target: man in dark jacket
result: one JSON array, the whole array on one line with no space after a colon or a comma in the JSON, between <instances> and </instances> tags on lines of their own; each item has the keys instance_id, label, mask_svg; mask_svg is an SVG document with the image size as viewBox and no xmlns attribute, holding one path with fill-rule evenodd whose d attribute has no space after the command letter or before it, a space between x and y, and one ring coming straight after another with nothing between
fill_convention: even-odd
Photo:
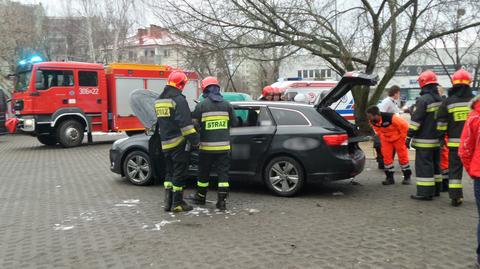
<instances>
[{"instance_id":1,"label":"man in dark jacket","mask_svg":"<svg viewBox=\"0 0 480 269\"><path fill-rule=\"evenodd\" d=\"M437 85L438 87L437 77L435 73L431 71L425 71L419 75L418 81L421 88L420 97L417 99L412 116L406 141L407 148L411 145L416 149L416 158L415 162L417 193L411 196L412 199L423 200L432 200L433 196L439 196L442 182L442 177L440 169L440 144L436 127L435 115L442 101L442 99L438 92Z\"/></svg>"},{"instance_id":2,"label":"man in dark jacket","mask_svg":"<svg viewBox=\"0 0 480 269\"><path fill-rule=\"evenodd\" d=\"M449 156L448 175L449 181L448 188L452 206L460 206L463 202L463 194L461 181L463 174L463 166L458 155L458 148L460 144L460 138L466 120L470 111L469 103L473 96L470 86L472 79L471 74L461 68L452 75L452 83L453 87L448 91L448 98L443 102L438 111L437 118L437 130L440 132L441 136L448 135L447 146L449 150Z\"/></svg>"},{"instance_id":3,"label":"man in dark jacket","mask_svg":"<svg viewBox=\"0 0 480 269\"><path fill-rule=\"evenodd\" d=\"M165 211L181 212L192 210L192 206L188 205L183 199L183 189L186 184L185 180L188 167L190 154L189 145L197 147L199 143L199 136L194 127L192 122L190 110L186 99L182 92L188 80L187 76L182 71L173 71L168 78L166 86L155 103L155 109L158 121L158 126L160 130L160 134L162 149L165 158L166 172L166 178L164 183L165 189Z\"/></svg>"},{"instance_id":4,"label":"man in dark jacket","mask_svg":"<svg viewBox=\"0 0 480 269\"><path fill-rule=\"evenodd\" d=\"M207 191L209 186L210 172L214 166L218 177L218 199L216 205L217 209L222 210L226 210L226 202L229 186L230 152L231 148L230 143L230 127L236 125L236 117L233 108L229 102L225 101L220 93L219 81L214 77L206 77L202 82L202 88L204 100L197 105L193 113L193 119L200 126L199 167L199 172L197 184L197 191L193 197L194 204L205 204Z\"/></svg>"}]
</instances>

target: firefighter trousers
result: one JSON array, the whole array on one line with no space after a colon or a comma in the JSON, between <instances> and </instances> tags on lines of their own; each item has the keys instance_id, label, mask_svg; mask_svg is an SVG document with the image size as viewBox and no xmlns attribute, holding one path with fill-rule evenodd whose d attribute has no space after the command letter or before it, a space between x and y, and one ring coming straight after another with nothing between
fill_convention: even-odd
<instances>
[{"instance_id":1,"label":"firefighter trousers","mask_svg":"<svg viewBox=\"0 0 480 269\"><path fill-rule=\"evenodd\" d=\"M462 182L463 170L463 165L458 155L458 148L454 147L450 147L449 150L449 195L451 199L463 198Z\"/></svg>"},{"instance_id":2,"label":"firefighter trousers","mask_svg":"<svg viewBox=\"0 0 480 269\"><path fill-rule=\"evenodd\" d=\"M166 173L166 177L164 185L167 188L171 187L175 191L182 191L186 184L186 177L188 172L190 152L186 151L185 148L186 145L185 142L174 148L164 152L165 165Z\"/></svg>"},{"instance_id":3,"label":"firefighter trousers","mask_svg":"<svg viewBox=\"0 0 480 269\"><path fill-rule=\"evenodd\" d=\"M442 178L440 168L440 149L426 149L416 148L416 157L415 164L416 176L417 196L432 197L440 192L438 187L441 187Z\"/></svg>"},{"instance_id":4,"label":"firefighter trousers","mask_svg":"<svg viewBox=\"0 0 480 269\"><path fill-rule=\"evenodd\" d=\"M230 152L216 153L208 153L200 150L199 157L199 172L197 184L198 187L208 187L211 172L214 171L218 176L218 188L229 188L229 175L228 175L230 168Z\"/></svg>"},{"instance_id":5,"label":"firefighter trousers","mask_svg":"<svg viewBox=\"0 0 480 269\"><path fill-rule=\"evenodd\" d=\"M389 142L382 140L381 143L381 148L384 162L385 170L390 172L394 172L394 157L396 151L399 161L402 170L410 170L409 159L409 152L405 144L405 139L399 139L393 142Z\"/></svg>"}]
</instances>

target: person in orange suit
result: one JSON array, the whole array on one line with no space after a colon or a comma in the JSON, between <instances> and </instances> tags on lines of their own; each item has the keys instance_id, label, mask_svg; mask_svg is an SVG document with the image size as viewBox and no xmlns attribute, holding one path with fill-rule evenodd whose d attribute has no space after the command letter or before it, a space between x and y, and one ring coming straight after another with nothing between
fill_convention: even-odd
<instances>
[{"instance_id":1,"label":"person in orange suit","mask_svg":"<svg viewBox=\"0 0 480 269\"><path fill-rule=\"evenodd\" d=\"M381 142L381 149L384 161L386 180L381 183L384 185L390 185L395 183L394 178L394 154L396 151L404 177L402 184L406 185L410 184L411 176L412 172L409 163L409 152L405 143L409 126L408 122L403 119L399 116L393 113L380 112L379 108L376 106L372 106L367 109L367 113L371 125Z\"/></svg>"}]
</instances>

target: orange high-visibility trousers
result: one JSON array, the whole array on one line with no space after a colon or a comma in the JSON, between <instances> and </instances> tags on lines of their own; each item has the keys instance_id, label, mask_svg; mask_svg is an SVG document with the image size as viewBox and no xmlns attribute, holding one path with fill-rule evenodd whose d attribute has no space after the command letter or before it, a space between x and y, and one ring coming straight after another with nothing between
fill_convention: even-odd
<instances>
[{"instance_id":1,"label":"orange high-visibility trousers","mask_svg":"<svg viewBox=\"0 0 480 269\"><path fill-rule=\"evenodd\" d=\"M388 142L384 140L381 140L381 147L383 158L384 158L385 168L390 168L390 166L393 171L394 153L396 151L399 161L402 170L409 169L409 152L406 146L404 139L399 139L393 142Z\"/></svg>"}]
</instances>

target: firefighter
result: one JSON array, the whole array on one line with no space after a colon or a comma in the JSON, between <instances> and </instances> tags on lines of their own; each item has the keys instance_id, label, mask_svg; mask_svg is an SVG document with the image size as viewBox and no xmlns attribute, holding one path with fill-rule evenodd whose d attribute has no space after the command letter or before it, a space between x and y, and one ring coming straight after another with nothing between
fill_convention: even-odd
<instances>
[{"instance_id":1,"label":"firefighter","mask_svg":"<svg viewBox=\"0 0 480 269\"><path fill-rule=\"evenodd\" d=\"M265 101L272 101L273 99L273 91L274 89L270 86L265 86L262 90L262 94L260 100Z\"/></svg>"},{"instance_id":2,"label":"firefighter","mask_svg":"<svg viewBox=\"0 0 480 269\"><path fill-rule=\"evenodd\" d=\"M473 96L470 86L472 81L472 77L470 73L462 69L460 69L453 74L452 79L452 87L448 92L448 98L443 102L438 111L437 118L437 128L443 135L447 134L447 146L449 150L448 167L448 187L452 206L460 206L463 202L463 194L461 181L463 174L463 166L458 155L458 148L460 144L460 139L462 131L470 110L469 103Z\"/></svg>"},{"instance_id":3,"label":"firefighter","mask_svg":"<svg viewBox=\"0 0 480 269\"><path fill-rule=\"evenodd\" d=\"M432 200L434 196L440 195L439 190L436 186L437 184L440 186L442 182L442 178L439 165L440 159L440 144L436 127L435 115L442 101L437 88L438 84L436 74L432 71L428 70L421 73L417 80L421 89L419 98L417 99L411 119L408 134L406 141L407 149L412 145L416 150L416 154L415 167L417 180L416 184L417 188L417 193L411 196L412 199L423 200Z\"/></svg>"},{"instance_id":4,"label":"firefighter","mask_svg":"<svg viewBox=\"0 0 480 269\"><path fill-rule=\"evenodd\" d=\"M385 168L386 180L381 183L384 185L389 185L394 184L394 156L396 151L404 177L402 184L406 185L410 184L411 173L412 174L409 163L409 152L405 144L405 141L409 127L408 122L403 119L394 113L380 112L380 109L376 106L372 106L367 109L367 113L372 126L380 140L382 147L381 146Z\"/></svg>"},{"instance_id":5,"label":"firefighter","mask_svg":"<svg viewBox=\"0 0 480 269\"><path fill-rule=\"evenodd\" d=\"M190 151L189 146L198 147L199 141L199 136L194 127L191 117L191 113L185 97L182 92L188 80L187 76L182 71L173 71L169 76L167 80L167 84L155 103L155 109L158 120L158 126L160 130L161 144L165 159L166 171L166 178L164 183L165 189L165 211L182 212L194 209L183 200L183 189L185 185L186 172L188 168Z\"/></svg>"},{"instance_id":6,"label":"firefighter","mask_svg":"<svg viewBox=\"0 0 480 269\"><path fill-rule=\"evenodd\" d=\"M236 125L236 118L234 110L230 103L224 100L221 94L218 80L214 77L206 77L201 84L204 100L197 105L193 113L193 119L199 126L200 131L199 162L199 172L197 184L197 190L192 198L193 203L203 205L206 201L206 196L209 185L210 173L214 166L218 177L218 197L216 205L217 209L222 210L226 210L226 202L229 186L230 152L230 127Z\"/></svg>"}]
</instances>

